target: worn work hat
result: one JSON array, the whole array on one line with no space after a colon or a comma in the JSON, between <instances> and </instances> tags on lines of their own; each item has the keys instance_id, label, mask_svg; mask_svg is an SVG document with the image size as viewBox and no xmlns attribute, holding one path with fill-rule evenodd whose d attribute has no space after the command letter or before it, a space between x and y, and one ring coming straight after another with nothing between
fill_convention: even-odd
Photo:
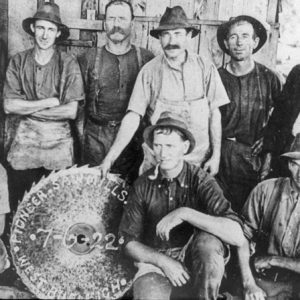
<instances>
[{"instance_id":1,"label":"worn work hat","mask_svg":"<svg viewBox=\"0 0 300 300\"><path fill-rule=\"evenodd\" d=\"M165 12L161 18L159 25L159 27L150 31L150 35L158 39L161 32L162 31L167 30L182 29L188 29L192 31L192 38L196 36L199 32L199 30L195 28L189 23L185 12L181 6L175 6L171 8L167 7Z\"/></svg>"},{"instance_id":2,"label":"worn work hat","mask_svg":"<svg viewBox=\"0 0 300 300\"><path fill-rule=\"evenodd\" d=\"M253 50L253 53L256 53L265 43L267 39L267 31L265 27L261 22L254 18L250 16L246 15L242 15L235 17L231 17L227 23L221 24L218 28L217 33L217 37L218 43L220 47L225 53L229 54L229 52L225 45L224 40L226 40L231 26L241 21L246 21L250 23L253 27L256 34L259 38L259 42L257 47Z\"/></svg>"},{"instance_id":3,"label":"worn work hat","mask_svg":"<svg viewBox=\"0 0 300 300\"><path fill-rule=\"evenodd\" d=\"M33 36L34 34L29 26L37 20L45 20L56 24L61 32L61 35L56 39L59 40L63 40L67 39L70 33L69 32L69 28L65 25L62 22L60 16L60 10L58 5L54 3L50 2L48 2L40 6L35 14L32 18L26 18L23 22L22 24L24 31Z\"/></svg>"},{"instance_id":4,"label":"worn work hat","mask_svg":"<svg viewBox=\"0 0 300 300\"><path fill-rule=\"evenodd\" d=\"M287 158L295 160L300 160L300 133L298 133L295 138L291 146L290 151L285 153L280 156L286 158Z\"/></svg>"},{"instance_id":5,"label":"worn work hat","mask_svg":"<svg viewBox=\"0 0 300 300\"><path fill-rule=\"evenodd\" d=\"M162 112L156 124L148 127L144 130L144 134L143 135L145 143L152 149L153 147L153 133L156 129L164 127L170 128L174 128L182 132L190 143L190 145L187 154L192 152L195 146L195 139L192 133L188 130L187 125L184 119L179 115L174 113L168 112Z\"/></svg>"}]
</instances>

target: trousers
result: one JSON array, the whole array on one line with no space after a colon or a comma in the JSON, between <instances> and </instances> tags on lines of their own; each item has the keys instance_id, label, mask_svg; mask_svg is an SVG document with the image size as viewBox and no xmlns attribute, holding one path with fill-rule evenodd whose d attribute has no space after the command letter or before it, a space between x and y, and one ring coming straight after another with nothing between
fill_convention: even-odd
<instances>
[{"instance_id":1,"label":"trousers","mask_svg":"<svg viewBox=\"0 0 300 300\"><path fill-rule=\"evenodd\" d=\"M191 281L185 287L173 287L167 277L155 272L147 273L136 279L133 284L133 291L134 299L152 300L161 299L217 299L221 282L224 274L226 248L220 239L206 232L200 230L195 233L192 241L187 250L184 263L191 274Z\"/></svg>"}]
</instances>

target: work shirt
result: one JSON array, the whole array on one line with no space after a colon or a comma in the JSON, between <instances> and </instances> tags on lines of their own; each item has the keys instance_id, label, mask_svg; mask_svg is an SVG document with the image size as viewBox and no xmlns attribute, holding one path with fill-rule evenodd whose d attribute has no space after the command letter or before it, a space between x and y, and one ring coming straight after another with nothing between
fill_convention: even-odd
<instances>
[{"instance_id":1,"label":"work shirt","mask_svg":"<svg viewBox=\"0 0 300 300\"><path fill-rule=\"evenodd\" d=\"M279 95L281 87L280 81L275 73L263 65L256 62L253 70L246 75L238 76L233 75L224 68L220 68L219 71L220 76L230 99L230 103L220 109L222 116L222 138L234 138L240 142L250 146L257 140L262 137L263 130L267 123L273 107Z\"/></svg>"},{"instance_id":2,"label":"work shirt","mask_svg":"<svg viewBox=\"0 0 300 300\"><path fill-rule=\"evenodd\" d=\"M99 121L103 120L110 121L121 121L125 114L135 81L140 68L138 60L136 47L132 46L130 50L126 53L121 55L116 55L107 51L105 47L102 48L101 55L99 59L99 70L97 75L94 69L96 59L97 49L93 49L80 59L80 64L84 75L86 87L87 99L87 105L88 115ZM153 53L140 47L142 64L144 64L153 58Z\"/></svg>"},{"instance_id":3,"label":"work shirt","mask_svg":"<svg viewBox=\"0 0 300 300\"><path fill-rule=\"evenodd\" d=\"M4 99L20 99L28 101L33 101L53 97L58 98L61 105L69 103L73 101L79 101L84 99L83 82L79 66L75 58L66 53L61 53L56 50L47 64L41 66L34 58L34 49L29 49L15 55L11 60L7 70L4 88ZM69 121L65 120L54 121L47 119L41 119L28 115L20 117L20 122L15 137L8 154L8 160L14 169L27 169L43 167L49 169L60 169L73 165L73 141Z\"/></svg>"},{"instance_id":4,"label":"work shirt","mask_svg":"<svg viewBox=\"0 0 300 300\"><path fill-rule=\"evenodd\" d=\"M151 247L158 249L165 249L184 246L193 232L193 227L185 222L172 230L169 241L162 241L156 234L156 226L160 220L170 212L180 207L189 207L198 211L211 215L226 217L238 222L240 222L239 218L232 210L230 204L225 198L222 191L213 177L200 168L185 162L182 170L178 176L172 180L163 178L160 172L156 179L152 180L147 177L153 174L153 169L150 169L136 180L129 193L120 226L120 230L119 234L124 237L125 241L124 246L130 241L138 241Z\"/></svg>"},{"instance_id":5,"label":"work shirt","mask_svg":"<svg viewBox=\"0 0 300 300\"><path fill-rule=\"evenodd\" d=\"M229 102L228 97L216 68L211 61L207 60L196 54L187 51L186 59L181 68L177 67L163 54L156 57L142 68L137 78L128 107L128 111L132 111L142 116L146 115L151 124L155 124L163 111L169 111L181 115L185 120L196 141L196 146L193 152L187 156L190 157L189 161L196 164L200 164L207 160L210 155L210 119L212 111Z\"/></svg>"},{"instance_id":6,"label":"work shirt","mask_svg":"<svg viewBox=\"0 0 300 300\"><path fill-rule=\"evenodd\" d=\"M250 240L257 241L257 247L262 251L261 255L271 255L298 258L300 257L300 195L292 187L290 178L278 178L264 181L257 185L250 195L242 211L242 217L244 220L244 232L246 237ZM275 186L281 187L274 193Z\"/></svg>"}]
</instances>

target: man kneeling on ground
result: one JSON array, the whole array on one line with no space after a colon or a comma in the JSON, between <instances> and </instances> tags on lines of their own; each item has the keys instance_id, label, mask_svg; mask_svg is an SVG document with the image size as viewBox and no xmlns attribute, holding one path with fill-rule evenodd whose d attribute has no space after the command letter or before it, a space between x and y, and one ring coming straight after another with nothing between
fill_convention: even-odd
<instances>
[{"instance_id":1,"label":"man kneeling on ground","mask_svg":"<svg viewBox=\"0 0 300 300\"><path fill-rule=\"evenodd\" d=\"M146 172L136 180L129 194L120 226L120 236L125 238L124 249L125 253L135 261L138 271L134 279L133 289L134 299L169 299L173 288L179 288L188 283L192 285L193 297L200 299L217 299L226 261L229 256L228 244L238 246L242 244L244 240L239 218L232 210L230 204L225 198L215 179L199 167L193 166L184 161L184 156L192 151L195 145L195 139L180 116L164 111L156 124L145 129L144 136L145 143L153 149L158 165Z\"/></svg>"},{"instance_id":2,"label":"man kneeling on ground","mask_svg":"<svg viewBox=\"0 0 300 300\"><path fill-rule=\"evenodd\" d=\"M300 299L300 288L299 284L300 278L300 200L300 134L298 134L295 139L289 152L281 155L288 159L288 166L290 173L290 177L271 179L262 182L255 187L251 193L243 209L242 214L245 223L244 228L244 232L250 243L255 242L256 246L254 255L250 259L255 281L253 278L249 264L249 243L240 248L239 252L240 262L242 269L243 284L248 287L245 292L245 299L254 299L258 300L265 299L275 300L284 299Z\"/></svg>"}]
</instances>

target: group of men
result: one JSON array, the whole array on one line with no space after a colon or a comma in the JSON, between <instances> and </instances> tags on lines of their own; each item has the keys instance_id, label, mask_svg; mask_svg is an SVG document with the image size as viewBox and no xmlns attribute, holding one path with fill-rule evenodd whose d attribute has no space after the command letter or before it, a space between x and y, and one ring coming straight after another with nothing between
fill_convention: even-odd
<instances>
[{"instance_id":1,"label":"group of men","mask_svg":"<svg viewBox=\"0 0 300 300\"><path fill-rule=\"evenodd\" d=\"M211 61L191 52L188 47L189 41L200 32L189 23L182 6L167 8L157 28L151 30L150 35L160 41L163 53L155 57L148 50L132 45L130 40L134 17L131 3L124 0L113 0L106 5L104 24L107 40L105 47L91 50L78 59L57 49L56 43L69 37L69 29L61 22L59 7L51 2L41 5L34 16L23 21L23 29L34 38L34 47L12 57L7 70L3 94L5 113L19 116L19 122L7 154L7 168L11 211L15 209L23 194L35 181L55 170L69 167L76 163L97 166L104 177L109 172L118 173L132 185L120 225L120 234L124 239L123 251L133 259L138 270L134 280L133 299L168 299L179 295L184 290L182 297L188 299L218 299L222 280L232 247L236 248L245 299L283 299L298 299L300 295L297 283L300 274L299 261L300 249L299 240L300 146L300 134L296 138L289 151L283 155L288 161L287 168L292 174L288 177L263 181L271 171L272 156L282 154L275 149L285 132L291 133L291 127L298 122L298 113L293 111L293 105L298 105L296 97L285 102L288 87L281 94L281 84L276 74L252 57L267 41L267 31L261 22L250 16L238 16L219 26L217 36L220 48L230 56L230 61L218 70ZM0 236L4 229L5 214L9 212L7 190L0 209ZM76 137L81 144L80 159L76 161L74 144ZM295 75L286 82L297 90ZM250 247L254 242L255 250L250 260ZM280 170L278 158L272 167ZM84 119L76 123L79 113ZM282 113L282 109L286 104L289 109Z\"/></svg>"}]
</instances>

